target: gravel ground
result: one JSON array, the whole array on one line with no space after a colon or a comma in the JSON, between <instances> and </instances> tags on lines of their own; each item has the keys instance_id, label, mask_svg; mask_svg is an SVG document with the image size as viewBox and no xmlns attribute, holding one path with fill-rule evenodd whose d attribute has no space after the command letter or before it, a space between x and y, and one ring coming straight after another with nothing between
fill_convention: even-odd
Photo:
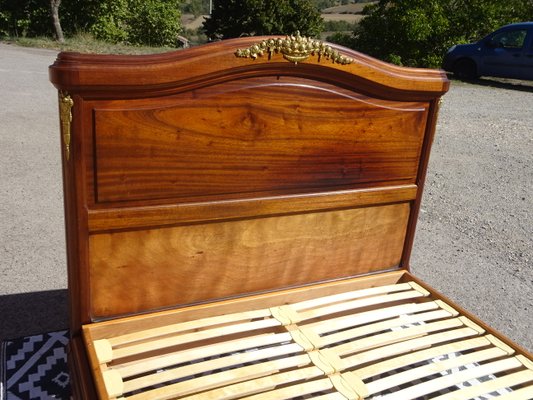
<instances>
[{"instance_id":1,"label":"gravel ground","mask_svg":"<svg viewBox=\"0 0 533 400\"><path fill-rule=\"evenodd\" d=\"M533 350L533 185L533 85L525 83L501 83L486 81L474 85L454 81L443 103L433 150L412 259L414 273L497 329L508 335L527 349ZM67 324L65 262L59 139L55 90L48 81L46 68L55 59L55 52L0 44L0 339L65 328Z\"/></svg>"},{"instance_id":2,"label":"gravel ground","mask_svg":"<svg viewBox=\"0 0 533 400\"><path fill-rule=\"evenodd\" d=\"M444 97L430 163L411 264L414 273L497 329L509 336L529 350L533 349L533 83L505 84L484 80L476 85L453 81L450 92Z\"/></svg>"}]
</instances>

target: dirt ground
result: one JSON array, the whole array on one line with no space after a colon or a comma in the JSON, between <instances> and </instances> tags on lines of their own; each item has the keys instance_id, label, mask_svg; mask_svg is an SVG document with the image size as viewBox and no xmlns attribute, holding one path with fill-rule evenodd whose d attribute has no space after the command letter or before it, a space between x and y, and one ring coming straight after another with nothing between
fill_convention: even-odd
<instances>
[{"instance_id":1,"label":"dirt ground","mask_svg":"<svg viewBox=\"0 0 533 400\"><path fill-rule=\"evenodd\" d=\"M485 81L469 84L454 81L442 105L412 259L412 269L418 276L528 349L533 350L533 111L533 84ZM14 47L0 43L0 328L0 339L67 328L66 276L59 141L56 92L48 81L47 67L56 58L53 51Z\"/></svg>"}]
</instances>

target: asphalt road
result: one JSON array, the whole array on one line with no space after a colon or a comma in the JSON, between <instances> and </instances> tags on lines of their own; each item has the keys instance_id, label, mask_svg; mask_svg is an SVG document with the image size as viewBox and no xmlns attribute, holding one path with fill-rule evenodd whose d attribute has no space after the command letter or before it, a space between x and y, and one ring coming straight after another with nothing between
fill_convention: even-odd
<instances>
[{"instance_id":1,"label":"asphalt road","mask_svg":"<svg viewBox=\"0 0 533 400\"><path fill-rule=\"evenodd\" d=\"M499 83L483 81L476 85L454 82L443 103L433 151L412 260L412 268L415 274L529 350L533 350L533 203L533 85L526 83ZM23 48L0 44L0 339L59 329L67 328L66 276L59 137L56 91L48 81L47 66L55 60L56 51Z\"/></svg>"}]
</instances>

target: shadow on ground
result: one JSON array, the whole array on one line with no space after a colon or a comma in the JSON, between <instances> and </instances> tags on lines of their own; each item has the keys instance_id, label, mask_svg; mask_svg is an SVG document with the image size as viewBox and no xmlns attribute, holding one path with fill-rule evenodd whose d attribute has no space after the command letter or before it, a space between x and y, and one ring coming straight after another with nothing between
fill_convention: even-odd
<instances>
[{"instance_id":1,"label":"shadow on ground","mask_svg":"<svg viewBox=\"0 0 533 400\"><path fill-rule=\"evenodd\" d=\"M0 340L11 339L22 336L26 336L46 332L66 329L68 327L67 290L57 290L5 295L0 296L0 314L2 318L0 322Z\"/></svg>"},{"instance_id":2,"label":"shadow on ground","mask_svg":"<svg viewBox=\"0 0 533 400\"><path fill-rule=\"evenodd\" d=\"M475 85L503 89L527 92L533 93L533 81L517 80L509 79L487 78L479 78L472 80L464 80L464 82ZM457 81L462 81L457 79L452 76L449 76L452 80Z\"/></svg>"}]
</instances>

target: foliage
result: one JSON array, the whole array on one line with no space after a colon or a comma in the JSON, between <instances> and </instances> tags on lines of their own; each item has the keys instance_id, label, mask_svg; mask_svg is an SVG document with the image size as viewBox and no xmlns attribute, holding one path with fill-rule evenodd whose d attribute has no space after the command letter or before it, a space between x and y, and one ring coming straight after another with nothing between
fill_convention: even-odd
<instances>
[{"instance_id":1,"label":"foliage","mask_svg":"<svg viewBox=\"0 0 533 400\"><path fill-rule=\"evenodd\" d=\"M177 36L181 30L179 2L170 0L110 0L101 3L100 14L90 29L96 38L113 42L125 42L136 45L155 45L160 46L175 45Z\"/></svg>"},{"instance_id":2,"label":"foliage","mask_svg":"<svg viewBox=\"0 0 533 400\"><path fill-rule=\"evenodd\" d=\"M116 43L121 42L138 45L142 44L163 46L168 45L175 46L177 36L181 30L180 13L180 0L63 0L59 9L60 21L65 34L72 35L78 32L90 32L99 39L105 40ZM50 14L50 0L0 0L0 34L11 36L51 36L53 31L52 20Z\"/></svg>"},{"instance_id":3,"label":"foliage","mask_svg":"<svg viewBox=\"0 0 533 400\"><path fill-rule=\"evenodd\" d=\"M51 35L53 31L52 22L50 15L50 5L49 0L0 0L0 34L8 36L20 36Z\"/></svg>"},{"instance_id":4,"label":"foliage","mask_svg":"<svg viewBox=\"0 0 533 400\"><path fill-rule=\"evenodd\" d=\"M203 28L210 39L222 39L234 37L276 34L292 34L298 31L305 36L318 36L322 29L323 21L317 9L307 0L219 0L214 2L212 15L204 22Z\"/></svg>"},{"instance_id":5,"label":"foliage","mask_svg":"<svg viewBox=\"0 0 533 400\"><path fill-rule=\"evenodd\" d=\"M324 31L329 32L348 31L352 31L356 28L357 24L356 22L349 22L345 20L330 20L324 22Z\"/></svg>"},{"instance_id":6,"label":"foliage","mask_svg":"<svg viewBox=\"0 0 533 400\"><path fill-rule=\"evenodd\" d=\"M320 10L336 6L349 4L354 3L366 3L373 0L312 0L311 2Z\"/></svg>"},{"instance_id":7,"label":"foliage","mask_svg":"<svg viewBox=\"0 0 533 400\"><path fill-rule=\"evenodd\" d=\"M349 47L353 47L353 36L344 32L336 32L332 34L328 36L327 35L326 41L332 43L338 44L342 46Z\"/></svg>"},{"instance_id":8,"label":"foliage","mask_svg":"<svg viewBox=\"0 0 533 400\"><path fill-rule=\"evenodd\" d=\"M380 0L378 3L366 6L365 11L366 15L354 31L350 46L356 49L387 61L409 66L436 67L440 65L442 57L448 48L454 44L471 42L480 38L503 25L514 22L533 19L533 2L529 0L508 0L504 3L500 0Z\"/></svg>"},{"instance_id":9,"label":"foliage","mask_svg":"<svg viewBox=\"0 0 533 400\"><path fill-rule=\"evenodd\" d=\"M181 7L181 11L184 13L193 14L195 17L209 13L209 0L186 0Z\"/></svg>"}]
</instances>

